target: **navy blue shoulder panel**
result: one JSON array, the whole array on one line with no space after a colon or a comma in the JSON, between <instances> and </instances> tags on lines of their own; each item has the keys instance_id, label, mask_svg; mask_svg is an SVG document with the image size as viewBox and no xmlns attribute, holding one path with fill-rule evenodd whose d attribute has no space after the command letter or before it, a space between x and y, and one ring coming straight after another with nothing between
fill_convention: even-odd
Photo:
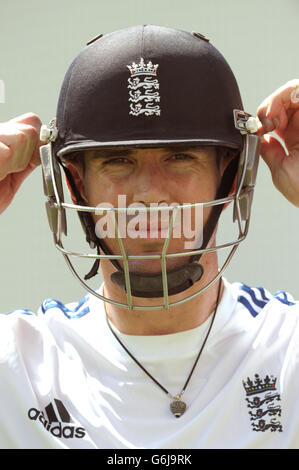
<instances>
[{"instance_id":1,"label":"navy blue shoulder panel","mask_svg":"<svg viewBox=\"0 0 299 470\"><path fill-rule=\"evenodd\" d=\"M240 284L240 293L238 297L238 301L246 307L249 311L253 317L257 316L260 312L270 300L276 299L282 303L289 306L297 304L295 303L291 295L286 292L281 290L272 295L262 287L250 287L244 284Z\"/></svg>"}]
</instances>

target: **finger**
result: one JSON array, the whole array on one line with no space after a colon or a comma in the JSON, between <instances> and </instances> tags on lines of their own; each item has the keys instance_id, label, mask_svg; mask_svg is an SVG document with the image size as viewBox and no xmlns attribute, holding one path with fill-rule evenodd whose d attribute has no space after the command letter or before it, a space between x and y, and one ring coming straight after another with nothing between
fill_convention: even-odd
<instances>
[{"instance_id":1,"label":"finger","mask_svg":"<svg viewBox=\"0 0 299 470\"><path fill-rule=\"evenodd\" d=\"M46 144L45 143L45 142L40 140L40 132L42 124L41 120L40 120L39 116L33 113L27 113L21 116L22 120L23 123L34 128L35 131L37 136L37 140L36 142L35 149L32 154L32 157L30 161L29 166L34 168L41 164L40 155L40 147Z\"/></svg>"},{"instance_id":2,"label":"finger","mask_svg":"<svg viewBox=\"0 0 299 470\"><path fill-rule=\"evenodd\" d=\"M29 163L29 165L33 167L34 168L40 165L41 164L40 153L40 147L46 143L42 142L39 141L37 145L36 146L35 150Z\"/></svg>"},{"instance_id":3,"label":"finger","mask_svg":"<svg viewBox=\"0 0 299 470\"><path fill-rule=\"evenodd\" d=\"M21 123L29 125L37 129L38 133L39 132L42 124L40 119L38 115L34 113L30 112L29 112L16 117L8 121L8 122L13 123Z\"/></svg>"},{"instance_id":4,"label":"finger","mask_svg":"<svg viewBox=\"0 0 299 470\"><path fill-rule=\"evenodd\" d=\"M34 167L38 166L41 163L40 158L40 147L46 143L42 141L41 141L39 137L40 135L40 131L42 124L42 123L38 115L34 113L30 112L29 112L12 119L8 122L13 123L19 123L24 124L31 127L35 130L37 137L38 135L38 140L36 143L36 147L33 152L30 164Z\"/></svg>"},{"instance_id":5,"label":"finger","mask_svg":"<svg viewBox=\"0 0 299 470\"><path fill-rule=\"evenodd\" d=\"M11 158L12 158L12 153L11 148L0 141L0 181L1 181L7 176Z\"/></svg>"},{"instance_id":6,"label":"finger","mask_svg":"<svg viewBox=\"0 0 299 470\"><path fill-rule=\"evenodd\" d=\"M278 140L271 136L266 135L263 139L261 143L260 152L262 157L268 166L271 172L274 183L275 183L277 173L280 168L282 163L287 156L285 151L283 147Z\"/></svg>"},{"instance_id":7,"label":"finger","mask_svg":"<svg viewBox=\"0 0 299 470\"><path fill-rule=\"evenodd\" d=\"M38 130L33 126L21 123L15 124L9 121L10 122L0 125L0 136L2 144L11 150L10 159L4 162L1 158L2 169L6 169L7 174L23 171L30 162L36 166L39 164L39 158L38 153L40 145Z\"/></svg>"},{"instance_id":8,"label":"finger","mask_svg":"<svg viewBox=\"0 0 299 470\"><path fill-rule=\"evenodd\" d=\"M275 112L269 112L270 106L270 102L268 101L262 104L258 109L257 112L258 119L260 120L262 128L261 127L262 132L260 135L271 132L277 129L283 130L287 125L288 121L288 117L285 109L283 105L277 106Z\"/></svg>"},{"instance_id":9,"label":"finger","mask_svg":"<svg viewBox=\"0 0 299 470\"><path fill-rule=\"evenodd\" d=\"M275 129L275 125L272 120L268 119L266 117L261 120L258 117L257 120L258 128L256 134L256 135L261 136L268 133Z\"/></svg>"},{"instance_id":10,"label":"finger","mask_svg":"<svg viewBox=\"0 0 299 470\"><path fill-rule=\"evenodd\" d=\"M8 138L4 139L4 143L12 148L12 157L10 161L10 165L8 167L8 174L18 172L25 170L32 158L35 153L35 150L38 144L39 138L34 127L23 124L19 126L17 134L13 135L12 134L8 135Z\"/></svg>"},{"instance_id":11,"label":"finger","mask_svg":"<svg viewBox=\"0 0 299 470\"><path fill-rule=\"evenodd\" d=\"M290 107L298 110L299 102L297 95L299 91L299 79L295 79L290 81L289 81L284 85L276 90L270 97L269 104L267 112L267 116L271 118L271 116L279 113L283 106L285 110Z\"/></svg>"},{"instance_id":12,"label":"finger","mask_svg":"<svg viewBox=\"0 0 299 470\"><path fill-rule=\"evenodd\" d=\"M299 93L299 79L295 79L286 83L286 84L279 88L262 102L257 111L257 115L262 124L264 129L270 132L276 129L282 130L286 128L288 124L288 119L290 116L290 110L296 111L299 107L299 101L298 97Z\"/></svg>"}]
</instances>

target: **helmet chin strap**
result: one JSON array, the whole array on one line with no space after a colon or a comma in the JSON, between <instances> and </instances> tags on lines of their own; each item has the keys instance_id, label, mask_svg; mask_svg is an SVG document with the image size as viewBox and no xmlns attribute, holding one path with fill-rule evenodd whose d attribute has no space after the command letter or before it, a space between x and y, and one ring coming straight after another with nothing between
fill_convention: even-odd
<instances>
[{"instance_id":1,"label":"helmet chin strap","mask_svg":"<svg viewBox=\"0 0 299 470\"><path fill-rule=\"evenodd\" d=\"M167 277L168 295L174 295L186 290L197 282L202 278L204 271L203 266L198 262L203 254L199 254L190 257L187 263L175 269L167 271ZM163 290L162 273L153 273L129 272L131 291L131 295L136 297L151 298L158 298L164 296ZM112 255L105 243L95 235L95 227L92 217L90 213L79 212L78 214L86 234L86 240L91 246L96 247L99 255L101 249L107 256ZM219 187L217 192L216 199L220 199L227 196L233 184L234 178L236 174L238 163L238 158L234 158L227 167L224 173ZM202 249L206 248L212 236L217 224L222 211L221 205L214 205L204 227ZM126 291L125 273L117 261L118 260L110 260L117 271L111 274L111 280L124 291ZM86 205L77 189L70 171L63 164L62 166L79 205ZM83 279L87 280L95 276L98 272L100 261L98 258L94 264L91 270Z\"/></svg>"},{"instance_id":2,"label":"helmet chin strap","mask_svg":"<svg viewBox=\"0 0 299 470\"><path fill-rule=\"evenodd\" d=\"M194 263L187 263L180 267L170 271L167 271L167 277L168 295L175 295L189 288L203 276L203 268L201 264L193 262ZM131 295L136 297L151 298L164 297L162 279L162 274L158 273L157 274L151 273L136 273L130 273ZM111 280L123 290L126 291L124 271L116 271L111 276Z\"/></svg>"}]
</instances>

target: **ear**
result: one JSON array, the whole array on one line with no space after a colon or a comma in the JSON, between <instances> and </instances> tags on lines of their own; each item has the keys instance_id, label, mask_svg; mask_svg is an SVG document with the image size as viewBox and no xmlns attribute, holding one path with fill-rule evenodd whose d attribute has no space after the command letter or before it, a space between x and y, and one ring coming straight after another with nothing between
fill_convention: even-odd
<instances>
[{"instance_id":1,"label":"ear","mask_svg":"<svg viewBox=\"0 0 299 470\"><path fill-rule=\"evenodd\" d=\"M220 170L222 177L224 173L224 172L233 159L236 158L236 153L228 149L227 153L222 156L220 162ZM232 185L227 196L231 196L235 194L237 187L237 171ZM223 210L224 210L228 207L231 202L229 202L224 205Z\"/></svg>"},{"instance_id":2,"label":"ear","mask_svg":"<svg viewBox=\"0 0 299 470\"><path fill-rule=\"evenodd\" d=\"M228 196L233 196L231 195L235 194L237 187L237 174L236 174L234 179L233 184L230 191L229 192Z\"/></svg>"},{"instance_id":3,"label":"ear","mask_svg":"<svg viewBox=\"0 0 299 470\"><path fill-rule=\"evenodd\" d=\"M237 183L237 174L234 179L234 180L231 190L229 192L228 196L231 196L235 194L236 193ZM234 201L230 201L225 204L224 203L223 210L224 210Z\"/></svg>"},{"instance_id":4,"label":"ear","mask_svg":"<svg viewBox=\"0 0 299 470\"><path fill-rule=\"evenodd\" d=\"M68 169L72 176L72 178L77 190L80 194L81 198L86 202L87 202L87 198L85 194L84 187L84 172L82 167L80 164L73 162L66 162L65 165ZM74 204L78 204L77 198L69 181L67 177L66 179L66 183L70 192L71 198Z\"/></svg>"}]
</instances>

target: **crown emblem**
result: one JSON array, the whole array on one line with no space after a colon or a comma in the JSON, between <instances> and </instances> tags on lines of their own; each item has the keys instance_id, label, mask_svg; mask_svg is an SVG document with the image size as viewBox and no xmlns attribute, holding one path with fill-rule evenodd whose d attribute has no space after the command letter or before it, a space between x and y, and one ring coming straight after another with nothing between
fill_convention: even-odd
<instances>
[{"instance_id":1,"label":"crown emblem","mask_svg":"<svg viewBox=\"0 0 299 470\"><path fill-rule=\"evenodd\" d=\"M258 374L255 374L255 378L256 379L252 380L248 377L246 382L244 381L243 380L243 385L246 392L246 395L249 396L254 394L263 393L263 392L276 390L276 384L277 378L271 376L271 379L268 374L263 380L262 380Z\"/></svg>"},{"instance_id":2,"label":"crown emblem","mask_svg":"<svg viewBox=\"0 0 299 470\"><path fill-rule=\"evenodd\" d=\"M128 97L129 105L129 114L133 116L160 116L161 112L160 105L160 98L159 89L160 87L157 75L158 64L153 65L152 61L145 62L143 58L141 58L138 64L134 62L130 65L126 65L130 72L130 76L128 79L129 99Z\"/></svg>"},{"instance_id":3,"label":"crown emblem","mask_svg":"<svg viewBox=\"0 0 299 470\"><path fill-rule=\"evenodd\" d=\"M142 74L145 75L151 75L156 76L158 65L158 64L155 65L150 61L146 63L145 62L143 58L142 57L138 65L134 61L131 65L127 65L128 69L130 70L131 76L134 75L134 76Z\"/></svg>"}]
</instances>

